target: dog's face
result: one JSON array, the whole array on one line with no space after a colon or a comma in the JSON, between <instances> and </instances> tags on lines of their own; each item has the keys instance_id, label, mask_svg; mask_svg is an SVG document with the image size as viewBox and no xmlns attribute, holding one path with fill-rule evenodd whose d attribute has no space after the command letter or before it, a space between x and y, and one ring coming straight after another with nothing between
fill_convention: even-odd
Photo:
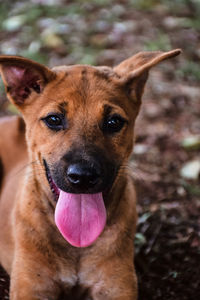
<instances>
[{"instance_id":1,"label":"dog's face","mask_svg":"<svg viewBox=\"0 0 200 300\"><path fill-rule=\"evenodd\" d=\"M167 53L157 52L148 52L140 53L123 62L115 68L83 66L58 67L52 70L24 58L4 56L0 57L1 71L9 99L19 108L25 118L28 148L31 161L37 165L40 173L42 169L46 175L48 188L52 193L52 198L57 201L59 199L62 215L57 218L63 236L67 236L67 240L71 240L73 245L88 245L98 236L105 224L105 217L104 206L100 195L109 193L118 175L120 169L124 167L132 150L134 122L139 110L143 91L149 70L152 66L165 59L180 54L179 49ZM87 228L91 224L94 213L99 221L90 240L84 237L80 243L80 236L71 238L69 227L67 221L63 221L63 211L66 211L66 203L71 203L69 199L73 198L73 205L70 204L74 214L81 209L74 207L74 202L78 202L76 195L87 195L82 202L87 202L84 207L84 212L91 216L87 222ZM79 220L74 223L75 228L79 224ZM88 235L88 229L81 231ZM98 208L94 208L94 203Z\"/></svg>"},{"instance_id":2,"label":"dog's face","mask_svg":"<svg viewBox=\"0 0 200 300\"><path fill-rule=\"evenodd\" d=\"M56 76L54 80L47 85L41 95L38 95L37 100L32 100L31 104L26 106L23 111L26 122L29 147L32 155L32 160L39 160L41 164L45 167L48 178L51 178L58 188L70 193L95 193L108 191L112 185L119 169L127 159L131 152L133 141L133 125L138 109L138 105L134 105L117 77L111 69L104 70L87 66L74 66L55 71Z\"/></svg>"}]
</instances>

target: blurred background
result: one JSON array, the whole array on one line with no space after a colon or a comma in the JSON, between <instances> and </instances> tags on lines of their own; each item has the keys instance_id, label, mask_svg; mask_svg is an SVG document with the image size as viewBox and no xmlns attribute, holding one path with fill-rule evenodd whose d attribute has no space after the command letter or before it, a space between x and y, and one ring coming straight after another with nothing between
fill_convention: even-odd
<instances>
[{"instance_id":1,"label":"blurred background","mask_svg":"<svg viewBox=\"0 0 200 300\"><path fill-rule=\"evenodd\" d=\"M0 0L0 54L21 55L51 66L63 64L88 64L113 66L122 60L140 51L161 50L165 51L175 48L182 48L183 54L160 65L151 71L144 95L142 110L136 125L136 142L130 164L134 179L138 188L138 204L139 222L135 241L136 255L135 260L139 283L139 300L159 299L166 300L200 300L200 278L199 274L200 260L200 98L200 0L95 0L91 1L43 0L18 1ZM16 109L7 102L2 83L0 81L0 116L18 113ZM8 299L8 277L0 268L0 300Z\"/></svg>"}]
</instances>

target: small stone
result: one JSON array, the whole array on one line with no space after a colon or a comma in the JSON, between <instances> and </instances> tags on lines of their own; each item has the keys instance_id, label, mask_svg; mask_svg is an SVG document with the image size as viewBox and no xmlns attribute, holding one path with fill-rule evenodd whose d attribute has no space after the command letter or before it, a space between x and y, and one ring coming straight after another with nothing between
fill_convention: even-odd
<instances>
[{"instance_id":1,"label":"small stone","mask_svg":"<svg viewBox=\"0 0 200 300\"><path fill-rule=\"evenodd\" d=\"M185 187L179 186L177 189L177 194L181 196L184 196L186 193L185 189L183 188Z\"/></svg>"},{"instance_id":2,"label":"small stone","mask_svg":"<svg viewBox=\"0 0 200 300\"><path fill-rule=\"evenodd\" d=\"M196 150L200 149L200 136L198 135L192 135L194 136L189 136L185 138L181 141L181 145L182 145L184 149L189 150Z\"/></svg>"},{"instance_id":3,"label":"small stone","mask_svg":"<svg viewBox=\"0 0 200 300\"><path fill-rule=\"evenodd\" d=\"M163 23L166 28L170 29L174 29L180 26L182 21L182 19L180 18L173 17L169 16L169 17L164 18Z\"/></svg>"},{"instance_id":4,"label":"small stone","mask_svg":"<svg viewBox=\"0 0 200 300\"><path fill-rule=\"evenodd\" d=\"M180 173L180 175L184 178L192 180L197 180L200 174L200 160L197 159L197 160L190 161L185 164L184 165L181 170Z\"/></svg>"},{"instance_id":5,"label":"small stone","mask_svg":"<svg viewBox=\"0 0 200 300\"><path fill-rule=\"evenodd\" d=\"M47 32L49 33L44 33L42 37L43 42L45 46L52 48L57 48L63 46L63 41L59 36L54 33L53 33Z\"/></svg>"},{"instance_id":6,"label":"small stone","mask_svg":"<svg viewBox=\"0 0 200 300\"><path fill-rule=\"evenodd\" d=\"M140 155L146 153L148 150L148 146L144 144L135 144L133 151L134 154Z\"/></svg>"},{"instance_id":7,"label":"small stone","mask_svg":"<svg viewBox=\"0 0 200 300\"><path fill-rule=\"evenodd\" d=\"M155 119L159 117L161 115L162 111L161 107L156 104L152 103L147 103L149 104L145 106L145 115L150 119Z\"/></svg>"},{"instance_id":8,"label":"small stone","mask_svg":"<svg viewBox=\"0 0 200 300\"><path fill-rule=\"evenodd\" d=\"M40 41L32 41L28 49L30 51L28 52L35 53L39 52L41 45Z\"/></svg>"},{"instance_id":9,"label":"small stone","mask_svg":"<svg viewBox=\"0 0 200 300\"><path fill-rule=\"evenodd\" d=\"M8 31L15 31L20 29L24 24L26 20L26 17L23 15L17 15L19 16L14 16L7 19L3 22L3 28Z\"/></svg>"}]
</instances>

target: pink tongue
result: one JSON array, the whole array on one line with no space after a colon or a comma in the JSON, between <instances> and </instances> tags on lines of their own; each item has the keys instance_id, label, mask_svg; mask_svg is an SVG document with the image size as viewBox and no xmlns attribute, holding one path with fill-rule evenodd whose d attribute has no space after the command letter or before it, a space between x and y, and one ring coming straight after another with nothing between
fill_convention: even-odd
<instances>
[{"instance_id":1,"label":"pink tongue","mask_svg":"<svg viewBox=\"0 0 200 300\"><path fill-rule=\"evenodd\" d=\"M103 200L102 193L92 194L70 194L60 190L60 193L55 212L55 222L59 230L65 239L72 245L78 247L85 247L90 245L96 240L103 230L106 222L106 211Z\"/></svg>"}]
</instances>

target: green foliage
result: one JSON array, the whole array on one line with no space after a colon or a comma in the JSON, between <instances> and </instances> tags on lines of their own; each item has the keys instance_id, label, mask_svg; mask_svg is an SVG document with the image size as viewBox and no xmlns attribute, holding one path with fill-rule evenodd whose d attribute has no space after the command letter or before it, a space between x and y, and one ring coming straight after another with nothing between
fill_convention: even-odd
<instances>
[{"instance_id":1,"label":"green foliage","mask_svg":"<svg viewBox=\"0 0 200 300\"><path fill-rule=\"evenodd\" d=\"M189 7L196 13L200 13L200 1L198 0L172 0L174 1L168 0L162 0L159 2L166 6L170 12L174 14L186 9Z\"/></svg>"},{"instance_id":2,"label":"green foliage","mask_svg":"<svg viewBox=\"0 0 200 300\"><path fill-rule=\"evenodd\" d=\"M177 75L181 77L190 81L199 81L200 79L200 70L199 63L191 61L186 61L180 69L176 71Z\"/></svg>"},{"instance_id":3,"label":"green foliage","mask_svg":"<svg viewBox=\"0 0 200 300\"><path fill-rule=\"evenodd\" d=\"M199 185L195 184L190 184L192 183L187 182L184 180L182 180L182 185L185 189L191 196L195 196L200 197L200 189Z\"/></svg>"},{"instance_id":4,"label":"green foliage","mask_svg":"<svg viewBox=\"0 0 200 300\"><path fill-rule=\"evenodd\" d=\"M138 232L138 233L135 234L135 238L134 242L135 248L135 252L138 253L143 246L147 243L147 241L144 235L143 234Z\"/></svg>"},{"instance_id":5,"label":"green foliage","mask_svg":"<svg viewBox=\"0 0 200 300\"><path fill-rule=\"evenodd\" d=\"M152 51L160 50L167 51L171 49L172 48L169 37L165 34L160 32L157 38L152 40L148 40L145 44L145 50Z\"/></svg>"},{"instance_id":6,"label":"green foliage","mask_svg":"<svg viewBox=\"0 0 200 300\"><path fill-rule=\"evenodd\" d=\"M21 50L21 55L28 58L36 61L42 64L46 64L48 63L48 59L47 55L43 54L45 53L37 52L32 52L28 50L23 50L22 52Z\"/></svg>"},{"instance_id":7,"label":"green foliage","mask_svg":"<svg viewBox=\"0 0 200 300\"><path fill-rule=\"evenodd\" d=\"M5 16L9 15L8 14L9 9L8 5L4 2L1 3L0 1L0 30L2 30L2 26L4 19L5 21Z\"/></svg>"},{"instance_id":8,"label":"green foliage","mask_svg":"<svg viewBox=\"0 0 200 300\"><path fill-rule=\"evenodd\" d=\"M138 9L143 10L148 10L153 9L154 6L158 4L159 1L157 0L129 0L130 5Z\"/></svg>"},{"instance_id":9,"label":"green foliage","mask_svg":"<svg viewBox=\"0 0 200 300\"><path fill-rule=\"evenodd\" d=\"M19 114L19 112L16 107L17 106L15 106L11 103L10 102L7 108L7 111L12 114L17 115L15 114Z\"/></svg>"},{"instance_id":10,"label":"green foliage","mask_svg":"<svg viewBox=\"0 0 200 300\"><path fill-rule=\"evenodd\" d=\"M100 6L105 6L106 4L106 6L111 4L114 3L114 0L89 0L91 1L83 0L79 0L76 2L79 2L81 4L90 4L98 6L102 7Z\"/></svg>"},{"instance_id":11,"label":"green foliage","mask_svg":"<svg viewBox=\"0 0 200 300\"><path fill-rule=\"evenodd\" d=\"M0 98L5 99L6 97L6 95L4 85L2 80L0 77Z\"/></svg>"}]
</instances>

